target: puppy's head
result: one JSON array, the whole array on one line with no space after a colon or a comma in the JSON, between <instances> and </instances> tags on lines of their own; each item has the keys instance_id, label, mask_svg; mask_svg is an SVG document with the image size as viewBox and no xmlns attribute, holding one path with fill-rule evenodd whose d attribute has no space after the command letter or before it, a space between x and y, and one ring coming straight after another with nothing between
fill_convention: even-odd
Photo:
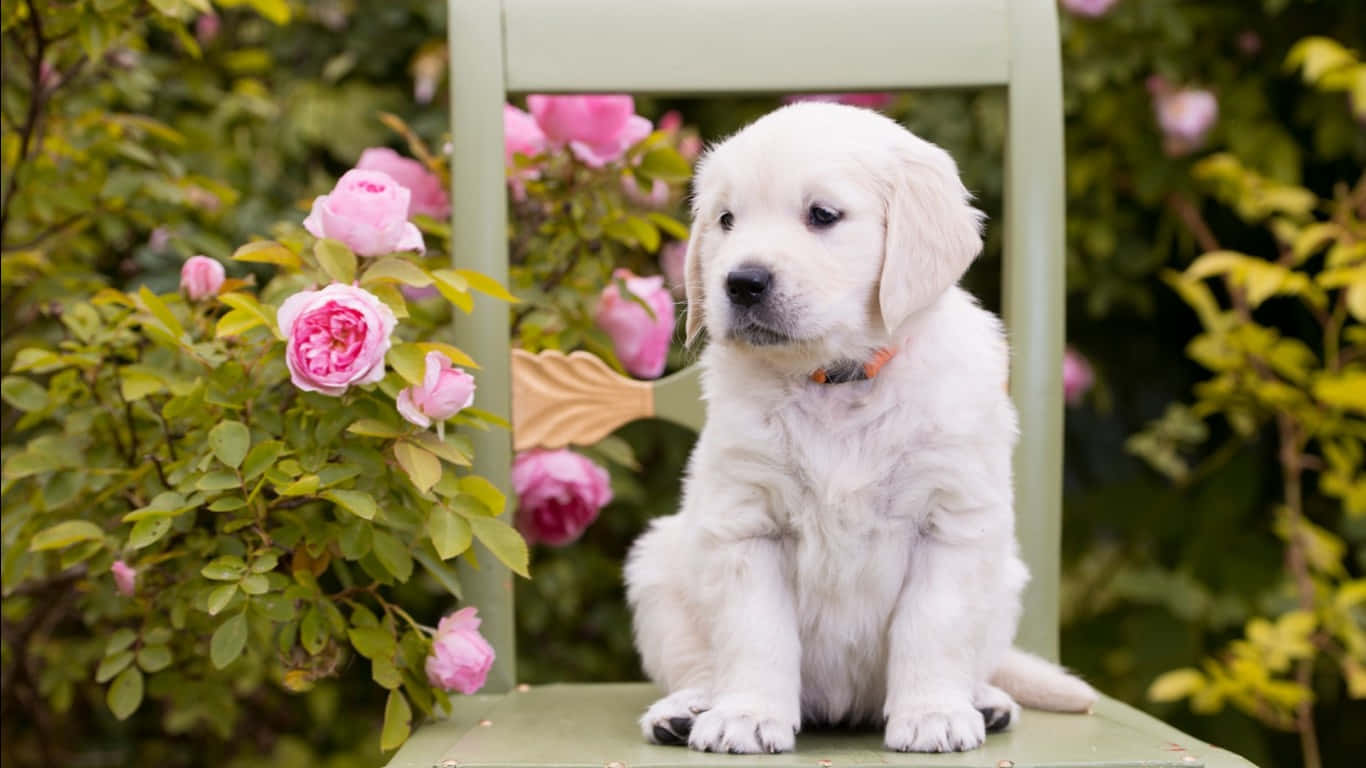
<instances>
[{"instance_id":1,"label":"puppy's head","mask_svg":"<svg viewBox=\"0 0 1366 768\"><path fill-rule=\"evenodd\" d=\"M768 114L711 151L701 162L695 179L694 220L686 261L687 333L690 342L705 327L714 342L741 346L799 366L858 355L889 343L900 326L957 282L981 248L980 213L973 208L950 155L875 112L830 103L799 103Z\"/></svg>"}]
</instances>

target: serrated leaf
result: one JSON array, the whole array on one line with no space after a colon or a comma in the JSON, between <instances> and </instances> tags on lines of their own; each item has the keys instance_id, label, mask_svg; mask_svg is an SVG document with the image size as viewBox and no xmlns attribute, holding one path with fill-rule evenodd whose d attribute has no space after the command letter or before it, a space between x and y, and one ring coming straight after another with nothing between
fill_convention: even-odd
<instances>
[{"instance_id":1,"label":"serrated leaf","mask_svg":"<svg viewBox=\"0 0 1366 768\"><path fill-rule=\"evenodd\" d=\"M496 518L471 516L465 518L470 525L474 535L492 554L514 572L529 579L529 553L526 543L517 531Z\"/></svg>"},{"instance_id":2,"label":"serrated leaf","mask_svg":"<svg viewBox=\"0 0 1366 768\"><path fill-rule=\"evenodd\" d=\"M466 475L460 479L459 484L461 491L477 498L490 510L493 515L498 515L502 513L506 505L506 496L500 489L485 478L478 475Z\"/></svg>"},{"instance_id":3,"label":"serrated leaf","mask_svg":"<svg viewBox=\"0 0 1366 768\"><path fill-rule=\"evenodd\" d=\"M211 430L208 435L208 443L215 456L224 464L233 468L240 467L250 447L250 433L247 427L240 422L233 420L228 420L220 423Z\"/></svg>"},{"instance_id":4,"label":"serrated leaf","mask_svg":"<svg viewBox=\"0 0 1366 768\"><path fill-rule=\"evenodd\" d=\"M346 631L352 645L359 654L369 659L373 659L381 657L390 657L396 652L396 642L394 637L388 630L381 627L353 627Z\"/></svg>"},{"instance_id":5,"label":"serrated leaf","mask_svg":"<svg viewBox=\"0 0 1366 768\"><path fill-rule=\"evenodd\" d=\"M354 253L344 244L339 241L331 239L321 239L314 245L314 255L320 267L333 281L345 284L351 284L355 279L357 268L357 259Z\"/></svg>"},{"instance_id":6,"label":"serrated leaf","mask_svg":"<svg viewBox=\"0 0 1366 768\"><path fill-rule=\"evenodd\" d=\"M432 272L436 287L443 297L467 314L473 310L473 301L468 291L469 285L467 281L453 270L447 269L440 269Z\"/></svg>"},{"instance_id":7,"label":"serrated leaf","mask_svg":"<svg viewBox=\"0 0 1366 768\"><path fill-rule=\"evenodd\" d=\"M59 523L35 534L30 543L29 551L41 551L65 548L79 542L104 538L104 532L99 526L87 521L74 520Z\"/></svg>"},{"instance_id":8,"label":"serrated leaf","mask_svg":"<svg viewBox=\"0 0 1366 768\"><path fill-rule=\"evenodd\" d=\"M379 510L378 504L371 495L365 492L353 490L334 489L326 492L321 496L332 501L351 513L364 520L373 520Z\"/></svg>"},{"instance_id":9,"label":"serrated leaf","mask_svg":"<svg viewBox=\"0 0 1366 768\"><path fill-rule=\"evenodd\" d=\"M472 530L470 524L463 518L445 506L439 504L432 507L427 524L428 534L437 553L442 560L448 560L461 554L470 546L472 539Z\"/></svg>"},{"instance_id":10,"label":"serrated leaf","mask_svg":"<svg viewBox=\"0 0 1366 768\"><path fill-rule=\"evenodd\" d=\"M374 530L372 536L372 551L383 568L401 582L407 582L411 576L413 567L412 557L407 547L397 538L388 532L380 530Z\"/></svg>"},{"instance_id":11,"label":"serrated leaf","mask_svg":"<svg viewBox=\"0 0 1366 768\"><path fill-rule=\"evenodd\" d=\"M360 280L362 286L377 282L397 282L414 287L423 287L432 285L433 277L423 269L407 259L399 257L385 257L376 261L365 271Z\"/></svg>"},{"instance_id":12,"label":"serrated leaf","mask_svg":"<svg viewBox=\"0 0 1366 768\"><path fill-rule=\"evenodd\" d=\"M274 264L296 270L300 268L301 264L299 257L287 248L276 241L258 241L241 246L232 254L232 259L243 262L264 263Z\"/></svg>"},{"instance_id":13,"label":"serrated leaf","mask_svg":"<svg viewBox=\"0 0 1366 768\"><path fill-rule=\"evenodd\" d=\"M128 667L114 681L109 688L106 699L107 706L117 719L125 720L137 710L141 703L144 692L144 680L142 672L135 667Z\"/></svg>"},{"instance_id":14,"label":"serrated leaf","mask_svg":"<svg viewBox=\"0 0 1366 768\"><path fill-rule=\"evenodd\" d=\"M211 638L210 653L211 661L214 667L221 670L225 668L239 657L244 648L248 630L246 613L239 613L224 621L213 634Z\"/></svg>"},{"instance_id":15,"label":"serrated leaf","mask_svg":"<svg viewBox=\"0 0 1366 768\"><path fill-rule=\"evenodd\" d=\"M453 444L445 441L435 434L430 432L420 432L409 437L424 449L453 464L460 466L471 466L471 458Z\"/></svg>"},{"instance_id":16,"label":"serrated leaf","mask_svg":"<svg viewBox=\"0 0 1366 768\"><path fill-rule=\"evenodd\" d=\"M411 442L401 441L394 444L394 454L397 461L415 487L424 492L428 491L440 479L442 472L440 459L433 453Z\"/></svg>"},{"instance_id":17,"label":"serrated leaf","mask_svg":"<svg viewBox=\"0 0 1366 768\"><path fill-rule=\"evenodd\" d=\"M372 658L372 678L377 684L386 689L393 690L399 687L403 681L402 675L391 659L387 657Z\"/></svg>"},{"instance_id":18,"label":"serrated leaf","mask_svg":"<svg viewBox=\"0 0 1366 768\"><path fill-rule=\"evenodd\" d=\"M388 751L396 749L405 742L411 732L411 710L405 696L398 690L391 690L386 703L380 746L382 751Z\"/></svg>"}]
</instances>

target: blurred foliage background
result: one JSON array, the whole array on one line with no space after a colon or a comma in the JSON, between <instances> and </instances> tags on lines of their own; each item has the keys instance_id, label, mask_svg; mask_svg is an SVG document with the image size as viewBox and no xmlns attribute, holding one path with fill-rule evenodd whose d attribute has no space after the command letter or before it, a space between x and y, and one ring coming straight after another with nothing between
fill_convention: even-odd
<instances>
[{"instance_id":1,"label":"blurred foliage background","mask_svg":"<svg viewBox=\"0 0 1366 768\"><path fill-rule=\"evenodd\" d=\"M1121 0L1095 18L1061 11L1067 128L1069 343L1092 361L1096 388L1067 417L1063 658L1106 692L1154 712L1175 725L1270 767L1301 765L1299 738L1230 707L1210 716L1147 699L1148 686L1168 669L1192 666L1238 637L1284 583L1285 549L1269 521L1282 490L1274 434L1255 431L1196 456L1200 470L1175 482L1132 451L1131 439L1206 376L1184 349L1202 328L1196 315L1161 279L1162 269L1183 270L1203 252L1202 231L1226 248L1275 253L1270 234L1217 201L1191 168L1212 152L1227 152L1251 171L1332 200L1337 183L1357 184L1366 165L1366 128L1344 93L1306 87L1285 62L1292 45L1310 35L1328 36L1350 49L1366 49L1366 6L1352 0ZM446 134L444 3L413 0L157 0L150 4L131 0L3 0L3 317L3 366L32 339L51 338L62 299L105 285L173 290L181 261L198 252L226 260L232 248L327 189L366 146L403 144L377 117L381 111L397 115L435 147ZM20 765L46 763L79 735L80 765L159 764L288 765L375 765L382 699L358 667L301 695L260 691L231 734L199 730L168 735L152 710L120 724L97 697L52 703L39 671L20 686L13 641L26 626L20 602L5 601L3 759ZM642 469L612 468L616 500L573 547L533 552L534 581L517 583L520 675L528 682L638 679L619 570L626 548L650 517L673 511L692 435L669 425L639 422L620 431ZM1004 94L948 91L897 95L884 109L951 152L993 222L1000 219ZM1331 665L1319 665L1311 681L1324 765L1348 765L1366 750L1366 708ZM1153 76L1213 92L1219 117L1199 148L1170 154L1153 113ZM674 108L707 139L722 137L781 102L773 98L638 101L638 111L654 118ZM1343 542L1345 571L1359 580L1366 569L1366 520L1309 487L1305 508ZM1000 266L999 230L989 224L987 253L969 275L969 288L997 307ZM1309 333L1295 309L1272 305L1268 321L1288 334ZM16 413L6 406L3 425L8 435Z\"/></svg>"}]
</instances>

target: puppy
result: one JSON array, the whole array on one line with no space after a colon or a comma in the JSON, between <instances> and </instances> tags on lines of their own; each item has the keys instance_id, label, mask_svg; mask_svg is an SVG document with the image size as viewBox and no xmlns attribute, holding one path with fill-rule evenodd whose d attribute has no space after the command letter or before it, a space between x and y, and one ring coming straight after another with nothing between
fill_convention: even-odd
<instances>
[{"instance_id":1,"label":"puppy","mask_svg":"<svg viewBox=\"0 0 1366 768\"><path fill-rule=\"evenodd\" d=\"M634 545L625 572L637 646L648 675L668 693L640 719L645 739L709 751L746 753L791 751L801 724L880 724L891 750L936 752L972 749L1019 717L1017 703L1060 711L1087 711L1095 691L1050 663L1011 648L1028 570L1017 555L1012 504L1011 453L1017 436L1016 414L1004 390L1009 357L1001 323L955 284L981 249L981 221L949 155L875 112L828 103L800 103L767 115L711 151L696 172L693 229L686 258L687 333L691 342L705 329L711 341L701 357L708 418L691 459L680 513L657 520Z\"/></svg>"}]
</instances>

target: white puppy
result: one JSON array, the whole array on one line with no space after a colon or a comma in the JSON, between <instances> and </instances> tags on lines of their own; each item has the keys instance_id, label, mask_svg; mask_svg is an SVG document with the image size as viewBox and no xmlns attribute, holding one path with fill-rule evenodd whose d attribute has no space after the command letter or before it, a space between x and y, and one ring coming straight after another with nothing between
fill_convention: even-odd
<instances>
[{"instance_id":1,"label":"white puppy","mask_svg":"<svg viewBox=\"0 0 1366 768\"><path fill-rule=\"evenodd\" d=\"M1095 701L1093 689L1049 663L1011 648L1028 571L1017 555L1012 504L1011 455L1017 432L1015 411L1004 390L1009 356L1001 324L955 284L981 249L980 221L949 154L874 112L834 104L802 103L770 113L711 151L697 171L693 228L686 263L689 339L705 328L712 341L702 355L708 418L690 463L681 513L657 520L634 546L625 571L637 642L648 675L668 693L641 718L646 739L712 751L771 752L791 750L800 724L885 724L885 746L900 751L972 750L1019 715L1015 702L1056 710L1085 711Z\"/></svg>"}]
</instances>

